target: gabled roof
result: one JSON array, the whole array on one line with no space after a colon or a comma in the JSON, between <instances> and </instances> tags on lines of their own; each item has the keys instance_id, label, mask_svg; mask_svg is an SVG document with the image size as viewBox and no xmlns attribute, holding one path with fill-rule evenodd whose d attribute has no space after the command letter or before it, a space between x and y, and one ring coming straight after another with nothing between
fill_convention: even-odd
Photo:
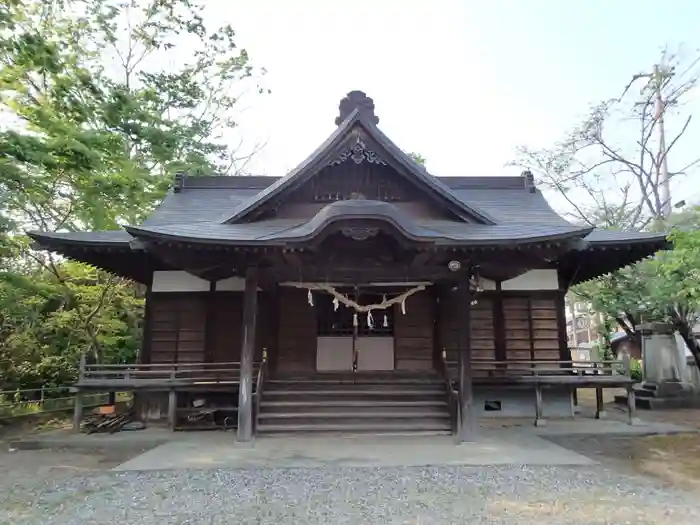
<instances>
[{"instance_id":1,"label":"gabled roof","mask_svg":"<svg viewBox=\"0 0 700 525\"><path fill-rule=\"evenodd\" d=\"M445 247L516 246L551 242L566 244L570 250L557 261L561 272L571 284L610 272L669 246L664 234L597 230L572 224L556 213L535 186L531 174L515 177L434 177L401 150L378 129L372 101L361 92L352 92L341 103L341 115L336 121L337 129L313 154L284 178L269 177L179 176L176 183L150 217L140 225L113 231L66 233L28 232L39 246L144 282L150 278L150 271L164 264L148 250L148 243L138 243L135 239L191 244L238 246L292 246L338 230L357 220L379 222L392 228L409 241ZM363 154L378 154L400 174L410 180L455 216L455 221L406 212L401 203L368 200L340 201L309 207L313 215L302 218L262 218L251 220L257 211L299 187L330 163L353 153L348 147L352 140L361 138L371 142L371 150L363 150Z\"/></svg>"},{"instance_id":2,"label":"gabled roof","mask_svg":"<svg viewBox=\"0 0 700 525\"><path fill-rule=\"evenodd\" d=\"M434 219L414 219L390 203L381 201L355 200L331 202L310 219L274 219L238 224L223 224L212 222L184 223L173 223L125 228L134 236L148 238L160 238L179 241L239 245L277 244L281 245L313 239L334 223L357 219L371 220L387 224L397 230L407 239L418 242L429 242L437 246L455 246L492 245L507 242L513 245L546 241L556 242L571 239L582 239L593 230L589 227L579 227L568 223L554 224L527 224L518 228L516 223L494 225L472 224L466 225L462 222Z\"/></svg>"},{"instance_id":3,"label":"gabled roof","mask_svg":"<svg viewBox=\"0 0 700 525\"><path fill-rule=\"evenodd\" d=\"M332 134L308 157L284 177L278 180L249 200L241 203L229 216L224 218L222 222L229 223L244 222L252 213L271 200L298 186L315 175L320 169L340 153L348 144L350 137L358 128L385 150L390 160L394 161L400 172L431 194L439 198L452 211L461 219L472 219L481 224L493 224L497 223L475 204L468 204L458 198L439 180L432 176L421 166L389 139L376 125L373 118L359 108L355 108L340 124Z\"/></svg>"}]
</instances>

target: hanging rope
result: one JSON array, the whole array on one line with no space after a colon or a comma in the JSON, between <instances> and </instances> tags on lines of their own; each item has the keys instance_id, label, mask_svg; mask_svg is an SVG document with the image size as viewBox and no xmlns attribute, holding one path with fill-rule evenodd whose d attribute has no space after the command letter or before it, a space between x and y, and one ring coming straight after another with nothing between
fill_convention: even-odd
<instances>
[{"instance_id":1,"label":"hanging rope","mask_svg":"<svg viewBox=\"0 0 700 525\"><path fill-rule=\"evenodd\" d=\"M308 290L308 300L310 305L313 306L312 291L323 291L331 294L334 298L334 309L338 309L336 305L341 303L348 307L353 309L358 313L368 313L374 310L382 310L387 309L396 304L401 304L401 311L405 316L406 310L405 302L407 298L417 293L426 289L426 285L420 285L410 289L400 295L387 299L385 294L382 302L377 304L361 305L339 292L331 285L320 283L288 283L292 286Z\"/></svg>"}]
</instances>

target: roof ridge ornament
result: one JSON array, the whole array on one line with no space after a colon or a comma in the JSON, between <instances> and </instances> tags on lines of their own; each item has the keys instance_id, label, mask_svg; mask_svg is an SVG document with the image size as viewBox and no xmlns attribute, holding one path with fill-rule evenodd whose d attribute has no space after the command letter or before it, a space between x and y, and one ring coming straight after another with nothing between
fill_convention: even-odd
<instances>
[{"instance_id":1,"label":"roof ridge ornament","mask_svg":"<svg viewBox=\"0 0 700 525\"><path fill-rule=\"evenodd\" d=\"M339 115L335 120L335 124L339 125L352 114L355 109L369 122L376 125L380 120L374 113L375 107L373 99L369 97L362 91L355 90L348 93L339 103Z\"/></svg>"},{"instance_id":2,"label":"roof ridge ornament","mask_svg":"<svg viewBox=\"0 0 700 525\"><path fill-rule=\"evenodd\" d=\"M524 179L524 184L526 189L531 193L536 193L536 186L533 173L528 169L521 173L521 175Z\"/></svg>"},{"instance_id":3,"label":"roof ridge ornament","mask_svg":"<svg viewBox=\"0 0 700 525\"><path fill-rule=\"evenodd\" d=\"M184 189L185 185L185 174L182 172L177 172L174 177L173 188L173 193L180 193Z\"/></svg>"},{"instance_id":4,"label":"roof ridge ornament","mask_svg":"<svg viewBox=\"0 0 700 525\"><path fill-rule=\"evenodd\" d=\"M355 142L352 146L345 149L335 158L328 163L328 166L333 166L338 165L350 160L359 165L365 162L372 164L387 165L387 162L380 157L375 151L367 148L365 143L358 134Z\"/></svg>"}]
</instances>

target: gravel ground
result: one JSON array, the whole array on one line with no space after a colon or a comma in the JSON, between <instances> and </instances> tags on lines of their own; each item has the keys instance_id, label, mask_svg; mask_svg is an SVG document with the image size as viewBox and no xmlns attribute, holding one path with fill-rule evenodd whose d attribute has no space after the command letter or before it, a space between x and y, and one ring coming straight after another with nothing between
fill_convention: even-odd
<instances>
[{"instance_id":1,"label":"gravel ground","mask_svg":"<svg viewBox=\"0 0 700 525\"><path fill-rule=\"evenodd\" d=\"M165 524L169 525L184 524L466 524L626 524L683 525L700 523L700 504L694 495L660 485L647 478L619 473L602 467L582 468L544 467L458 467L383 469L287 469L85 473L50 481L37 480L32 487L25 483L12 487L6 485L0 494L0 523L55 525L78 524Z\"/></svg>"}]
</instances>

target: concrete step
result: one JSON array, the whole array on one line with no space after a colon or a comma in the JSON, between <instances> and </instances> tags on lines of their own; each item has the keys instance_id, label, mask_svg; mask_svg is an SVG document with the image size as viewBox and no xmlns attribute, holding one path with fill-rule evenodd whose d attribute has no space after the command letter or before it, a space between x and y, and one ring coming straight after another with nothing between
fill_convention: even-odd
<instances>
[{"instance_id":1,"label":"concrete step","mask_svg":"<svg viewBox=\"0 0 700 525\"><path fill-rule=\"evenodd\" d=\"M380 407L390 409L412 408L419 407L444 407L446 404L444 399L436 400L396 400L374 399L366 400L348 399L342 400L323 400L322 406L331 408L369 408ZM285 401L271 401L264 398L261 402L261 408L282 409L315 406L319 406L318 400L310 401L291 400Z\"/></svg>"},{"instance_id":2,"label":"concrete step","mask_svg":"<svg viewBox=\"0 0 700 525\"><path fill-rule=\"evenodd\" d=\"M447 396L445 391L375 391L371 390L323 391L309 391L303 390L283 391L264 391L261 402L274 402L291 401L305 403L325 404L326 402L339 403L347 403L352 401L360 403L381 403L406 401L447 402Z\"/></svg>"},{"instance_id":3,"label":"concrete step","mask_svg":"<svg viewBox=\"0 0 700 525\"><path fill-rule=\"evenodd\" d=\"M384 391L403 390L414 390L418 391L433 390L445 390L445 383L411 383L407 382L399 383L359 383L323 381L281 382L270 381L265 384L266 391L273 391L282 390L286 391L295 390L344 390L359 389Z\"/></svg>"},{"instance_id":4,"label":"concrete step","mask_svg":"<svg viewBox=\"0 0 700 525\"><path fill-rule=\"evenodd\" d=\"M356 412L353 414L343 413L335 411L327 410L323 411L295 412L260 412L258 420L279 419L287 420L292 419L319 419L336 420L341 419L345 421L352 420L393 419L416 419L420 420L439 419L449 418L449 412L445 410L398 412L372 411L374 412Z\"/></svg>"},{"instance_id":5,"label":"concrete step","mask_svg":"<svg viewBox=\"0 0 700 525\"><path fill-rule=\"evenodd\" d=\"M287 414L291 416L298 414L326 414L332 417L360 416L367 412L382 414L382 417L402 417L406 414L424 413L433 414L444 414L449 412L445 403L423 404L397 404L382 401L372 402L364 402L350 401L345 403L325 402L304 402L293 404L280 405L273 402L269 403L261 403L260 411L261 417L268 414Z\"/></svg>"},{"instance_id":6,"label":"concrete step","mask_svg":"<svg viewBox=\"0 0 700 525\"><path fill-rule=\"evenodd\" d=\"M449 420L429 421L391 422L387 421L380 423L354 422L308 423L259 423L257 429L260 434L287 433L313 433L332 432L355 433L415 433L432 432L443 434L451 434L451 429Z\"/></svg>"}]
</instances>

